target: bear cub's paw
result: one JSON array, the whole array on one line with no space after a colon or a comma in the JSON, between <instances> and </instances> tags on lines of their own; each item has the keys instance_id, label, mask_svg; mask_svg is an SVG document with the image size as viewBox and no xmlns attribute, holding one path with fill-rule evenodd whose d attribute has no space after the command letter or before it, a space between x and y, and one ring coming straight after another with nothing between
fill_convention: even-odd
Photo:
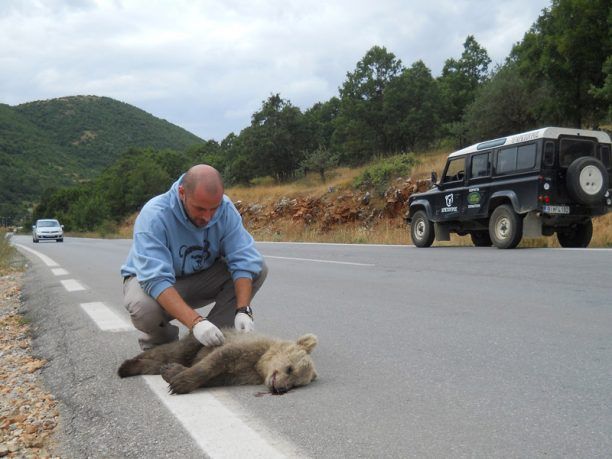
<instances>
[{"instance_id":1,"label":"bear cub's paw","mask_svg":"<svg viewBox=\"0 0 612 459\"><path fill-rule=\"evenodd\" d=\"M138 359L129 359L124 361L118 369L117 374L122 378L138 375L140 370L140 363Z\"/></svg>"},{"instance_id":2,"label":"bear cub's paw","mask_svg":"<svg viewBox=\"0 0 612 459\"><path fill-rule=\"evenodd\" d=\"M168 383L169 383L169 392L172 394L185 394L193 391L200 387L200 383L198 378L191 375L189 371L182 371L171 379Z\"/></svg>"},{"instance_id":3,"label":"bear cub's paw","mask_svg":"<svg viewBox=\"0 0 612 459\"><path fill-rule=\"evenodd\" d=\"M169 384L173 378L180 373L186 369L187 367L177 363L168 363L170 364L163 365L160 370L162 378Z\"/></svg>"}]
</instances>

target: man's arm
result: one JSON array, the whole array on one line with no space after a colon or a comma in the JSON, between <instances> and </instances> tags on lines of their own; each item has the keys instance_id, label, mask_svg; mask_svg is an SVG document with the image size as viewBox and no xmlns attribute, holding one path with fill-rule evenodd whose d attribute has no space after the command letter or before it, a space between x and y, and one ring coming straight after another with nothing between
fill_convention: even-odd
<instances>
[{"instance_id":1,"label":"man's arm","mask_svg":"<svg viewBox=\"0 0 612 459\"><path fill-rule=\"evenodd\" d=\"M223 333L213 324L210 321L206 320L195 311L189 307L174 287L168 287L157 297L157 301L163 308L167 312L186 326L192 331L195 338L206 346L217 346L223 344L224 340Z\"/></svg>"},{"instance_id":2,"label":"man's arm","mask_svg":"<svg viewBox=\"0 0 612 459\"><path fill-rule=\"evenodd\" d=\"M237 278L234 282L236 297L236 308L240 308L242 307L249 306L252 299L252 280L249 278Z\"/></svg>"},{"instance_id":3,"label":"man's arm","mask_svg":"<svg viewBox=\"0 0 612 459\"><path fill-rule=\"evenodd\" d=\"M201 317L197 312L190 307L186 303L175 288L176 287L168 287L157 297L157 301L163 308L166 312L179 321L191 330L196 321Z\"/></svg>"}]
</instances>

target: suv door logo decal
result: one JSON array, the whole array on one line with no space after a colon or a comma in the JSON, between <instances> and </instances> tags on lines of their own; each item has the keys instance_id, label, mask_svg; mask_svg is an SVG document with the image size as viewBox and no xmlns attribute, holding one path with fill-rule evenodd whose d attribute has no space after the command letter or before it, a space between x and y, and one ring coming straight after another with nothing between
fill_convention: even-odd
<instances>
[{"instance_id":1,"label":"suv door logo decal","mask_svg":"<svg viewBox=\"0 0 612 459\"><path fill-rule=\"evenodd\" d=\"M451 193L444 196L444 198L446 203L446 207L442 208L440 212L445 213L457 212L458 210L457 206L452 206L454 201L454 195Z\"/></svg>"},{"instance_id":2,"label":"suv door logo decal","mask_svg":"<svg viewBox=\"0 0 612 459\"><path fill-rule=\"evenodd\" d=\"M468 208L479 208L480 206L481 196L479 192L477 191L471 191L467 196Z\"/></svg>"}]
</instances>

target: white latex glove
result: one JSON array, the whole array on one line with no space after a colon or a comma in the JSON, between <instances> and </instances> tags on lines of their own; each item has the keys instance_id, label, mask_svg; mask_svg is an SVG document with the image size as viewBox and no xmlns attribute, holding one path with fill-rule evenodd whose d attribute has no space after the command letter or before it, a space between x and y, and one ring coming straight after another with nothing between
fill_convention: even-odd
<instances>
[{"instance_id":1,"label":"white latex glove","mask_svg":"<svg viewBox=\"0 0 612 459\"><path fill-rule=\"evenodd\" d=\"M208 320L202 320L195 325L192 330L194 337L199 341L205 346L218 346L224 343L224 336L220 329Z\"/></svg>"},{"instance_id":2,"label":"white latex glove","mask_svg":"<svg viewBox=\"0 0 612 459\"><path fill-rule=\"evenodd\" d=\"M254 322L252 318L248 314L244 313L239 313L235 315L235 327L238 331L245 332L250 332L254 330Z\"/></svg>"}]
</instances>

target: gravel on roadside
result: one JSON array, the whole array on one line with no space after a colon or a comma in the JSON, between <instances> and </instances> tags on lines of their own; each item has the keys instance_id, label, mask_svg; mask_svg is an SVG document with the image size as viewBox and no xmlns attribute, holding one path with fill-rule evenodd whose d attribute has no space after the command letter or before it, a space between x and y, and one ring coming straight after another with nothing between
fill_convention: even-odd
<instances>
[{"instance_id":1,"label":"gravel on roadside","mask_svg":"<svg viewBox=\"0 0 612 459\"><path fill-rule=\"evenodd\" d=\"M44 389L41 370L47 362L33 355L31 340L31 330L23 311L21 299L21 289L23 281L23 273L17 269L0 274L0 457L21 458L58 458L52 453L54 444L53 435L59 421L59 413L56 398Z\"/></svg>"}]
</instances>

